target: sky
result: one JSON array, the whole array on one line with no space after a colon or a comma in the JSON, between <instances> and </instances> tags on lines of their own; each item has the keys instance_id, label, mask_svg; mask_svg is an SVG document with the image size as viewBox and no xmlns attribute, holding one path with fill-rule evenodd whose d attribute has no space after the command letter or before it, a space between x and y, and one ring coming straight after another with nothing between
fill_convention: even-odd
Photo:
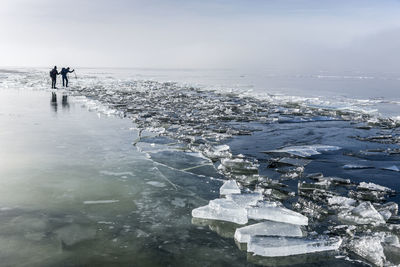
<instances>
[{"instance_id":1,"label":"sky","mask_svg":"<svg viewBox=\"0 0 400 267\"><path fill-rule=\"evenodd\" d=\"M45 67L55 65L65 65L85 67L189 68L212 68L255 69L263 68L329 70L396 71L400 69L400 1L387 0L213 0L82 0L52 1L48 0L0 0L0 66Z\"/></svg>"}]
</instances>

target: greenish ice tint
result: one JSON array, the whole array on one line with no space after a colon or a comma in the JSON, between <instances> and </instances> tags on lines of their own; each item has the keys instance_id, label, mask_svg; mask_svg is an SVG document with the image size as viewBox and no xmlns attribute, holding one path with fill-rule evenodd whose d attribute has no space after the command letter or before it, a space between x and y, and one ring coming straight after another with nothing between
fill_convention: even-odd
<instances>
[{"instance_id":1,"label":"greenish ice tint","mask_svg":"<svg viewBox=\"0 0 400 267\"><path fill-rule=\"evenodd\" d=\"M239 266L248 265L245 253L238 250L232 239L221 239L216 233L204 226L192 224L191 209L206 204L209 198L216 197L219 181L210 181L205 177L183 172L152 161L132 145L138 134L130 120L100 115L96 112L88 112L81 102L69 99L63 103L61 93L57 94L57 104L51 102L51 92L1 89L0 95L0 266Z\"/></svg>"}]
</instances>

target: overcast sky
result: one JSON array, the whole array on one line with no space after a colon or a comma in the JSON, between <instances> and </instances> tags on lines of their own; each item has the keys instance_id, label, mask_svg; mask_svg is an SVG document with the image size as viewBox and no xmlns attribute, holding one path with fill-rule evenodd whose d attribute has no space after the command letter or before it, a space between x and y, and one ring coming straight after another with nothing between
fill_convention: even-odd
<instances>
[{"instance_id":1,"label":"overcast sky","mask_svg":"<svg viewBox=\"0 0 400 267\"><path fill-rule=\"evenodd\" d=\"M354 69L378 71L397 71L400 66L400 2L392 0L331 0L187 0L68 0L64 1L36 0L0 0L0 66L40 66L63 65L97 67L201 68L261 68L268 67L294 69Z\"/></svg>"}]
</instances>

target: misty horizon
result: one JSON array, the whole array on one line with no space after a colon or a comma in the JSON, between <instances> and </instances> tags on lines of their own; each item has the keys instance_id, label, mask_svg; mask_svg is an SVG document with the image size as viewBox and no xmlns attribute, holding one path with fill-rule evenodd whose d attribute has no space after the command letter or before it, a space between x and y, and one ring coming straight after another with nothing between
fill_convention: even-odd
<instances>
[{"instance_id":1,"label":"misty horizon","mask_svg":"<svg viewBox=\"0 0 400 267\"><path fill-rule=\"evenodd\" d=\"M72 1L60 4L45 0L34 1L19 0L2 2L0 34L4 37L0 45L1 66L28 67L62 65L117 68L196 69L250 69L269 68L287 70L358 70L368 72L382 71L390 72L400 67L400 57L397 52L400 41L400 22L397 18L400 13L400 3L396 1L351 1L321 2L309 0L295 1L255 1L250 4L244 0L228 1L142 1Z\"/></svg>"}]
</instances>

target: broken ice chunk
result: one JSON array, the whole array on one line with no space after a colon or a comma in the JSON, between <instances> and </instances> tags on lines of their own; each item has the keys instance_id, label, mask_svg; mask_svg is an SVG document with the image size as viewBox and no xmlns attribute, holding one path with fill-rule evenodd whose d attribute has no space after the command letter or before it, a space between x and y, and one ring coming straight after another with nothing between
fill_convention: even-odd
<instances>
[{"instance_id":1,"label":"broken ice chunk","mask_svg":"<svg viewBox=\"0 0 400 267\"><path fill-rule=\"evenodd\" d=\"M220 145L214 147L210 146L206 147L202 152L206 157L211 159L211 160L215 161L221 158L228 158L232 157L232 155L230 151L230 147L227 145Z\"/></svg>"},{"instance_id":2,"label":"broken ice chunk","mask_svg":"<svg viewBox=\"0 0 400 267\"><path fill-rule=\"evenodd\" d=\"M351 241L349 245L350 250L351 250L356 254L374 264L378 266L383 266L386 259L383 248L381 243L381 239L379 237L365 236L363 237L357 238Z\"/></svg>"},{"instance_id":3,"label":"broken ice chunk","mask_svg":"<svg viewBox=\"0 0 400 267\"><path fill-rule=\"evenodd\" d=\"M279 236L298 237L302 237L303 234L299 225L290 224L278 222L266 221L236 229L234 239L241 243L249 243L251 236Z\"/></svg>"},{"instance_id":4,"label":"broken ice chunk","mask_svg":"<svg viewBox=\"0 0 400 267\"><path fill-rule=\"evenodd\" d=\"M387 187L386 187L372 183L361 182L358 186L357 189L368 190L374 191L387 192L393 192L393 190Z\"/></svg>"},{"instance_id":5,"label":"broken ice chunk","mask_svg":"<svg viewBox=\"0 0 400 267\"><path fill-rule=\"evenodd\" d=\"M245 159L239 157L240 155L239 156L238 154L238 158L231 159L229 158L225 158L221 159L221 165L218 166L218 169L227 172L229 172L236 175L247 174L257 174L258 172L258 164Z\"/></svg>"},{"instance_id":6,"label":"broken ice chunk","mask_svg":"<svg viewBox=\"0 0 400 267\"><path fill-rule=\"evenodd\" d=\"M284 157L270 163L269 166L270 167L274 167L274 165L280 165L278 164L285 165L290 165L298 167L303 167L307 165L311 162L310 160L295 158Z\"/></svg>"},{"instance_id":7,"label":"broken ice chunk","mask_svg":"<svg viewBox=\"0 0 400 267\"><path fill-rule=\"evenodd\" d=\"M392 217L392 216L396 216L398 213L398 204L394 202L389 202L381 205L377 204L376 203L375 209L384 217L385 221L386 221Z\"/></svg>"},{"instance_id":8,"label":"broken ice chunk","mask_svg":"<svg viewBox=\"0 0 400 267\"><path fill-rule=\"evenodd\" d=\"M328 204L332 206L336 205L344 207L354 206L357 202L356 200L350 198L339 196L334 196L329 198L328 199Z\"/></svg>"},{"instance_id":9,"label":"broken ice chunk","mask_svg":"<svg viewBox=\"0 0 400 267\"><path fill-rule=\"evenodd\" d=\"M267 257L274 257L295 255L325 251L336 250L340 247L342 241L340 237L321 239L308 239L292 237L274 237L256 236L252 236L248 244L248 252L252 252L256 255L259 255Z\"/></svg>"},{"instance_id":10,"label":"broken ice chunk","mask_svg":"<svg viewBox=\"0 0 400 267\"><path fill-rule=\"evenodd\" d=\"M301 157L309 157L313 155L317 155L322 153L319 152L324 151L331 151L338 150L341 148L337 146L321 145L309 145L307 146L293 146L287 147L280 149L277 150L263 151L263 153L285 153Z\"/></svg>"},{"instance_id":11,"label":"broken ice chunk","mask_svg":"<svg viewBox=\"0 0 400 267\"><path fill-rule=\"evenodd\" d=\"M351 184L351 183L350 179L346 179L337 177L314 177L311 179L316 180L320 182L327 181L328 181L334 184L343 185Z\"/></svg>"},{"instance_id":12,"label":"broken ice chunk","mask_svg":"<svg viewBox=\"0 0 400 267\"><path fill-rule=\"evenodd\" d=\"M196 218L227 221L232 222L239 224L245 224L248 222L247 213L246 209L243 208L236 204L234 201L226 199L216 199L210 201L209 205L197 208L192 210L192 216Z\"/></svg>"},{"instance_id":13,"label":"broken ice chunk","mask_svg":"<svg viewBox=\"0 0 400 267\"><path fill-rule=\"evenodd\" d=\"M385 223L384 217L379 213L369 201L362 203L349 211L343 211L338 214L339 219L343 220L344 221L353 223L358 224L371 224L376 225Z\"/></svg>"},{"instance_id":14,"label":"broken ice chunk","mask_svg":"<svg viewBox=\"0 0 400 267\"><path fill-rule=\"evenodd\" d=\"M225 181L223 185L222 185L220 189L220 193L221 195L236 194L241 194L240 189L236 181L234 180L229 180Z\"/></svg>"},{"instance_id":15,"label":"broken ice chunk","mask_svg":"<svg viewBox=\"0 0 400 267\"><path fill-rule=\"evenodd\" d=\"M263 200L263 197L261 193L246 193L244 194L232 194L226 195L226 198L233 201L241 207L245 208L247 207L256 205L258 201Z\"/></svg>"},{"instance_id":16,"label":"broken ice chunk","mask_svg":"<svg viewBox=\"0 0 400 267\"><path fill-rule=\"evenodd\" d=\"M300 225L308 225L308 218L299 213L293 211L283 207L278 206L276 202L264 202L259 204L255 207L248 208L248 215L249 219L262 220L262 219L274 221L278 222L282 222Z\"/></svg>"}]
</instances>

